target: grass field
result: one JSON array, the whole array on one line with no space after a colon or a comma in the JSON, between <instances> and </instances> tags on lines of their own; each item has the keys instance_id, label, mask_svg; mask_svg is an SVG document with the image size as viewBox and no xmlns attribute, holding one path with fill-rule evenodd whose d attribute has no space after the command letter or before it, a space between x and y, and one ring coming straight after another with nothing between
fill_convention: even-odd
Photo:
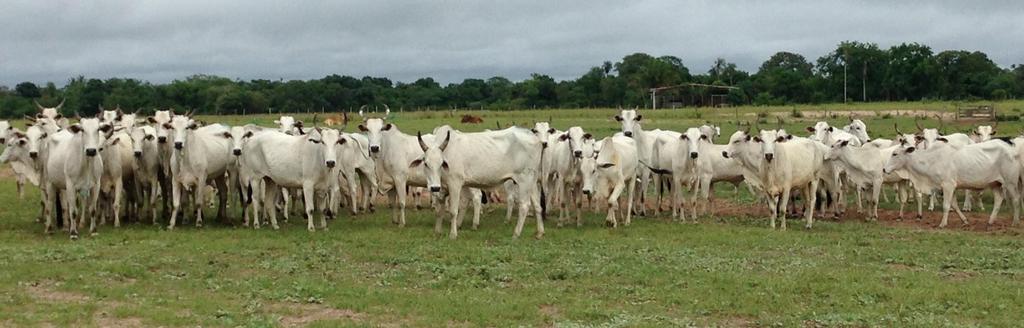
<instances>
[{"instance_id":1,"label":"grass field","mask_svg":"<svg viewBox=\"0 0 1024 328\"><path fill-rule=\"evenodd\" d=\"M120 229L102 225L98 235L71 242L65 234L44 235L38 216L38 195L33 188L19 201L7 168L1 169L0 180L0 326L403 326L608 326L1020 326L1024 305L1024 242L1017 227L981 232L961 228L935 229L936 215L930 215L926 224L896 224L888 221L864 222L854 216L841 221L819 221L812 230L771 231L763 214L703 217L698 224L672 222L665 217L637 219L632 226L611 230L602 226L603 214L590 212L583 228L556 228L549 222L544 239L512 239L512 225L504 223L504 205L488 204L480 231L464 230L457 241L433 235L433 211L411 211L405 229L391 225L387 204L379 204L376 214L344 215L330 223L330 231L309 233L300 220L293 220L278 231L245 229L220 222L198 229L185 225L171 233L146 224L130 224ZM873 136L891 136L894 121L908 131L915 125L911 117L884 114L891 110L951 111L951 103L886 103L796 107L803 118L793 117L793 107L738 108L740 120L731 109L644 111L645 128L681 129L710 121L723 125L723 139L735 129L736 121L756 121L758 112L767 112L766 124L774 127L777 115L785 120L784 127L798 134L826 108L838 116L827 121L845 124L847 111L859 112ZM552 118L556 128L579 125L601 137L618 130L613 110L546 110L509 112L472 112L486 119L481 126L452 125L459 129L472 130ZM398 113L393 121L407 134L458 121L440 113ZM209 122L270 124L272 115L200 118ZM757 207L748 195L733 198L730 186L718 194L737 207ZM1000 113L1017 115L1024 102L997 103ZM1021 122L1000 122L1000 135L1018 134ZM974 123L945 123L952 129L965 129ZM975 212L971 219L978 221L985 213ZM1006 209L1001 222L1010 221ZM931 118L921 124L936 126Z\"/></svg>"}]
</instances>

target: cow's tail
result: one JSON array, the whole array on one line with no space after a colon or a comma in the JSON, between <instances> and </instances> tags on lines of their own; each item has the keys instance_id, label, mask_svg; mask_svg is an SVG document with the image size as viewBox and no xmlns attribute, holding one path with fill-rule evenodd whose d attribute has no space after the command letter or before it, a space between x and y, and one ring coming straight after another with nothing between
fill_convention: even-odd
<instances>
[{"instance_id":1,"label":"cow's tail","mask_svg":"<svg viewBox=\"0 0 1024 328\"><path fill-rule=\"evenodd\" d=\"M671 175L672 171L670 170L657 168L653 167L642 161L638 162L643 165L653 172L654 173L660 175Z\"/></svg>"}]
</instances>

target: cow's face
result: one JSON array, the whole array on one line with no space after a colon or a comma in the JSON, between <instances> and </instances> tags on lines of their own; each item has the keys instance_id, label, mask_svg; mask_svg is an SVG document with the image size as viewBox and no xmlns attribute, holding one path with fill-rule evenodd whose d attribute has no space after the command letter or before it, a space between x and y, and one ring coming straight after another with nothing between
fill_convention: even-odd
<instances>
[{"instance_id":1,"label":"cow's face","mask_svg":"<svg viewBox=\"0 0 1024 328\"><path fill-rule=\"evenodd\" d=\"M370 156L375 156L381 152L381 144L382 134L392 129L392 124L383 122L383 119L377 118L366 119L364 123L359 125L358 128L362 131L367 133L369 149Z\"/></svg>"},{"instance_id":2,"label":"cow's face","mask_svg":"<svg viewBox=\"0 0 1024 328\"><path fill-rule=\"evenodd\" d=\"M166 127L166 124L169 124L174 115L170 110L164 110L162 111L156 111L153 116L147 119L149 123L153 124L156 134L157 140L159 144L166 144L170 136L170 129Z\"/></svg>"},{"instance_id":3,"label":"cow's face","mask_svg":"<svg viewBox=\"0 0 1024 328\"><path fill-rule=\"evenodd\" d=\"M758 136L753 139L761 145L762 152L764 155L764 159L769 163L773 162L776 154L776 145L779 143L785 142L787 139L785 135L780 135L780 132L775 130L762 130Z\"/></svg>"},{"instance_id":4,"label":"cow's face","mask_svg":"<svg viewBox=\"0 0 1024 328\"><path fill-rule=\"evenodd\" d=\"M231 139L232 143L232 155L237 156L242 156L242 151L244 146L247 142L254 134L252 131L248 131L245 127L239 126L235 126L230 129L230 132L225 133L225 137Z\"/></svg>"},{"instance_id":5,"label":"cow's face","mask_svg":"<svg viewBox=\"0 0 1024 328\"><path fill-rule=\"evenodd\" d=\"M866 130L867 130L866 124L862 121L858 119L853 119L850 124L845 126L843 129L847 132L858 138L862 142L869 142L870 140Z\"/></svg>"},{"instance_id":6,"label":"cow's face","mask_svg":"<svg viewBox=\"0 0 1024 328\"><path fill-rule=\"evenodd\" d=\"M806 128L808 129L806 130L812 134L809 137L810 139L824 142L826 139L828 134L832 132L832 128L827 122L821 121L822 122L817 122L814 126Z\"/></svg>"},{"instance_id":7,"label":"cow's face","mask_svg":"<svg viewBox=\"0 0 1024 328\"><path fill-rule=\"evenodd\" d=\"M117 123L117 127L118 126L127 130L130 131L135 127L137 117L136 114L122 114L120 118Z\"/></svg>"},{"instance_id":8,"label":"cow's face","mask_svg":"<svg viewBox=\"0 0 1024 328\"><path fill-rule=\"evenodd\" d=\"M685 133L681 134L680 139L686 144L687 148L688 154L679 154L682 156L688 156L692 159L697 159L699 155L701 143L708 142L708 136L703 134L699 128L688 128Z\"/></svg>"},{"instance_id":9,"label":"cow's face","mask_svg":"<svg viewBox=\"0 0 1024 328\"><path fill-rule=\"evenodd\" d=\"M304 134L302 121L297 121L294 117L290 116L281 116L279 120L275 120L274 123L278 124L280 132L291 135L299 135Z\"/></svg>"},{"instance_id":10,"label":"cow's face","mask_svg":"<svg viewBox=\"0 0 1024 328\"><path fill-rule=\"evenodd\" d=\"M182 115L173 116L170 123L164 124L163 127L168 130L170 135L169 138L172 143L173 148L176 150L182 150L186 145L188 134L192 131L198 128L198 124L190 118Z\"/></svg>"},{"instance_id":11,"label":"cow's face","mask_svg":"<svg viewBox=\"0 0 1024 328\"><path fill-rule=\"evenodd\" d=\"M99 118L88 118L81 119L79 123L69 127L69 131L78 135L82 138L83 151L87 157L94 157L102 150L101 147L112 130L112 125L105 123L101 123Z\"/></svg>"},{"instance_id":12,"label":"cow's face","mask_svg":"<svg viewBox=\"0 0 1024 328\"><path fill-rule=\"evenodd\" d=\"M939 129L929 128L927 129L923 129L917 139L919 146L923 142L923 148L927 148L933 145L936 140L940 138Z\"/></svg>"},{"instance_id":13,"label":"cow's face","mask_svg":"<svg viewBox=\"0 0 1024 328\"><path fill-rule=\"evenodd\" d=\"M549 146L549 140L551 139L551 135L557 131L553 128L551 128L548 122L536 122L534 128L530 130L540 139L543 147L546 148Z\"/></svg>"},{"instance_id":14,"label":"cow's face","mask_svg":"<svg viewBox=\"0 0 1024 328\"><path fill-rule=\"evenodd\" d=\"M995 133L994 127L986 125L982 125L975 128L972 132L976 137L978 142L990 140Z\"/></svg>"},{"instance_id":15,"label":"cow's face","mask_svg":"<svg viewBox=\"0 0 1024 328\"><path fill-rule=\"evenodd\" d=\"M883 168L883 173L889 174L897 170L903 169L911 159L909 158L917 149L917 147L908 143L904 143L895 149Z\"/></svg>"},{"instance_id":16,"label":"cow's face","mask_svg":"<svg viewBox=\"0 0 1024 328\"><path fill-rule=\"evenodd\" d=\"M119 121L120 117L119 113L113 110L109 111L105 110L101 112L100 122L104 124L112 125Z\"/></svg>"},{"instance_id":17,"label":"cow's face","mask_svg":"<svg viewBox=\"0 0 1024 328\"><path fill-rule=\"evenodd\" d=\"M414 160L410 165L410 169L420 169L426 178L427 188L432 192L440 192L442 187L442 173L449 170L449 165L444 156L444 152L450 142L451 136L450 129L445 135L445 137L439 145L429 145L418 134L417 138L419 144L425 155L420 159Z\"/></svg>"},{"instance_id":18,"label":"cow's face","mask_svg":"<svg viewBox=\"0 0 1024 328\"><path fill-rule=\"evenodd\" d=\"M914 134L897 134L895 141L895 143L902 144L908 144L915 145L921 140L923 140L923 137L918 136Z\"/></svg>"},{"instance_id":19,"label":"cow's face","mask_svg":"<svg viewBox=\"0 0 1024 328\"><path fill-rule=\"evenodd\" d=\"M4 143L5 148L0 156L0 164L19 158L24 158L27 154L27 146L28 142L24 134L16 131L8 133Z\"/></svg>"},{"instance_id":20,"label":"cow's face","mask_svg":"<svg viewBox=\"0 0 1024 328\"><path fill-rule=\"evenodd\" d=\"M625 136L629 137L633 137L637 126L641 119L643 115L639 115L635 109L630 110L622 110L620 114L614 118L622 124L622 131Z\"/></svg>"},{"instance_id":21,"label":"cow's face","mask_svg":"<svg viewBox=\"0 0 1024 328\"><path fill-rule=\"evenodd\" d=\"M587 195L591 195L594 193L595 183L597 172L596 156L589 157L584 157L580 160L579 167L582 182L581 191Z\"/></svg>"},{"instance_id":22,"label":"cow's face","mask_svg":"<svg viewBox=\"0 0 1024 328\"><path fill-rule=\"evenodd\" d=\"M327 169L334 169L338 161L337 154L337 146L341 141L340 135L339 131L332 129L323 129L317 128L310 131L310 133L306 135L306 140L313 145L315 151L319 152L323 159L323 164Z\"/></svg>"},{"instance_id":23,"label":"cow's face","mask_svg":"<svg viewBox=\"0 0 1024 328\"><path fill-rule=\"evenodd\" d=\"M723 157L728 158L736 158L738 159L741 153L745 151L747 147L750 147L751 137L746 131L738 130L731 135L725 151L723 151Z\"/></svg>"},{"instance_id":24,"label":"cow's face","mask_svg":"<svg viewBox=\"0 0 1024 328\"><path fill-rule=\"evenodd\" d=\"M155 129L139 128L133 128L128 131L130 131L129 135L132 141L133 147L133 153L134 157L139 158L143 155L146 143L147 144L155 145Z\"/></svg>"},{"instance_id":25,"label":"cow's face","mask_svg":"<svg viewBox=\"0 0 1024 328\"><path fill-rule=\"evenodd\" d=\"M26 129L25 135L28 142L27 149L31 158L36 159L40 154L49 134L46 130L38 125L34 125Z\"/></svg>"},{"instance_id":26,"label":"cow's face","mask_svg":"<svg viewBox=\"0 0 1024 328\"><path fill-rule=\"evenodd\" d=\"M577 126L571 128L558 139L561 141L568 142L571 155L575 158L579 159L583 157L583 143L588 140L592 141L593 139L591 134L584 132L582 128Z\"/></svg>"},{"instance_id":27,"label":"cow's face","mask_svg":"<svg viewBox=\"0 0 1024 328\"><path fill-rule=\"evenodd\" d=\"M837 142L832 145L826 155L826 160L835 160L839 158L844 152L848 151L849 147L849 140L842 140L844 141Z\"/></svg>"},{"instance_id":28,"label":"cow's face","mask_svg":"<svg viewBox=\"0 0 1024 328\"><path fill-rule=\"evenodd\" d=\"M13 127L11 126L10 125L8 121L0 121L0 144L6 144L6 141L8 137L13 131Z\"/></svg>"},{"instance_id":29,"label":"cow's face","mask_svg":"<svg viewBox=\"0 0 1024 328\"><path fill-rule=\"evenodd\" d=\"M720 127L706 124L699 127L701 134L707 136L709 141L718 138L720 135Z\"/></svg>"},{"instance_id":30,"label":"cow's face","mask_svg":"<svg viewBox=\"0 0 1024 328\"><path fill-rule=\"evenodd\" d=\"M597 154L596 141L592 137L584 139L582 143L581 148L580 146L581 154L580 159L587 158L596 158Z\"/></svg>"}]
</instances>

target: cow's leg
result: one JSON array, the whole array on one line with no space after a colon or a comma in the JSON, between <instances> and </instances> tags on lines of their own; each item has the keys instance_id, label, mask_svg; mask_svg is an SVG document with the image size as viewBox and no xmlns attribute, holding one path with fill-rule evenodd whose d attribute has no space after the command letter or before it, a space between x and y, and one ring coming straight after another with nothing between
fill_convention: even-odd
<instances>
[{"instance_id":1,"label":"cow's leg","mask_svg":"<svg viewBox=\"0 0 1024 328\"><path fill-rule=\"evenodd\" d=\"M315 199L314 201L315 192L313 182L308 182L303 184L302 188L304 200L305 215L307 219L307 230L311 232L315 232L315 227L313 221L313 213L315 209ZM326 227L326 222L324 222L324 227Z\"/></svg>"},{"instance_id":2,"label":"cow's leg","mask_svg":"<svg viewBox=\"0 0 1024 328\"><path fill-rule=\"evenodd\" d=\"M48 234L52 233L53 224L54 220L54 211L55 203L58 198L56 194L57 191L51 183L43 181L44 185L45 191L42 196L45 196L44 211L44 216L45 220L44 231L47 235Z\"/></svg>"},{"instance_id":3,"label":"cow's leg","mask_svg":"<svg viewBox=\"0 0 1024 328\"><path fill-rule=\"evenodd\" d=\"M782 193L780 200L779 211L782 211L780 226L780 230L787 230L787 217L786 213L790 199L791 188L787 186L783 188Z\"/></svg>"},{"instance_id":4,"label":"cow's leg","mask_svg":"<svg viewBox=\"0 0 1024 328\"><path fill-rule=\"evenodd\" d=\"M641 169L640 182L640 186L641 194L638 200L638 214L642 216L647 216L646 207L645 200L646 202L646 192L649 186L651 172L647 169ZM636 183L635 179L629 179L629 183Z\"/></svg>"},{"instance_id":5,"label":"cow's leg","mask_svg":"<svg viewBox=\"0 0 1024 328\"><path fill-rule=\"evenodd\" d=\"M936 200L937 194L936 196L936 191L932 190L930 194L930 198L928 208L929 211L934 211L934 208Z\"/></svg>"},{"instance_id":6,"label":"cow's leg","mask_svg":"<svg viewBox=\"0 0 1024 328\"><path fill-rule=\"evenodd\" d=\"M992 212L988 221L989 226L990 225L994 224L996 218L999 212L1001 204L1002 204L1004 196L1004 188L1000 188L993 189L993 205Z\"/></svg>"},{"instance_id":7,"label":"cow's leg","mask_svg":"<svg viewBox=\"0 0 1024 328\"><path fill-rule=\"evenodd\" d=\"M175 181L171 183L172 203L172 208L171 215L169 221L168 230L173 230L175 226L176 222L177 215L181 204L181 188L180 184Z\"/></svg>"},{"instance_id":8,"label":"cow's leg","mask_svg":"<svg viewBox=\"0 0 1024 328\"><path fill-rule=\"evenodd\" d=\"M159 182L155 180L151 180L150 183L149 206L151 216L152 224L157 225L157 205L159 194Z\"/></svg>"},{"instance_id":9,"label":"cow's leg","mask_svg":"<svg viewBox=\"0 0 1024 328\"><path fill-rule=\"evenodd\" d=\"M16 182L16 186L19 200L23 200L24 198L24 192L25 178L24 176L19 174L17 177Z\"/></svg>"},{"instance_id":10,"label":"cow's leg","mask_svg":"<svg viewBox=\"0 0 1024 328\"><path fill-rule=\"evenodd\" d=\"M629 183L631 184L627 187L626 196L630 200L626 204L626 223L625 221L626 226L630 226L630 223L633 219L632 214L633 216L633 197L636 197L637 187L636 183ZM658 179L662 179L662 177L658 176ZM659 207L663 205L658 204Z\"/></svg>"},{"instance_id":11,"label":"cow's leg","mask_svg":"<svg viewBox=\"0 0 1024 328\"><path fill-rule=\"evenodd\" d=\"M406 188L407 184L405 178L396 178L394 182L397 199L398 207L398 217L399 215L398 226L400 227L404 227L406 223L405 213L406 203ZM439 229L437 233L440 233Z\"/></svg>"},{"instance_id":12,"label":"cow's leg","mask_svg":"<svg viewBox=\"0 0 1024 328\"><path fill-rule=\"evenodd\" d=\"M968 212L972 211L973 200L972 193L970 190L965 190L964 195L964 199L963 210Z\"/></svg>"},{"instance_id":13,"label":"cow's leg","mask_svg":"<svg viewBox=\"0 0 1024 328\"><path fill-rule=\"evenodd\" d=\"M871 202L872 202L870 211L871 211L870 218L874 221L878 221L878 208L879 204L880 194L882 190L883 183L881 179L877 179L872 186Z\"/></svg>"},{"instance_id":14,"label":"cow's leg","mask_svg":"<svg viewBox=\"0 0 1024 328\"><path fill-rule=\"evenodd\" d=\"M1010 196L1013 208L1013 225L1016 226L1019 224L1020 219L1020 215L1021 197L1019 189L1019 185L1014 185L1010 184L1006 189Z\"/></svg>"},{"instance_id":15,"label":"cow's leg","mask_svg":"<svg viewBox=\"0 0 1024 328\"><path fill-rule=\"evenodd\" d=\"M772 229L776 229L776 218L778 211L778 201L775 195L770 194L765 192L767 202L769 209L770 215L770 225Z\"/></svg>"},{"instance_id":16,"label":"cow's leg","mask_svg":"<svg viewBox=\"0 0 1024 328\"><path fill-rule=\"evenodd\" d=\"M460 210L462 199L461 200L462 186L454 186L450 184L448 190L448 202L449 212L451 216L449 236L450 239L456 239L458 235L458 226L459 216L461 215Z\"/></svg>"},{"instance_id":17,"label":"cow's leg","mask_svg":"<svg viewBox=\"0 0 1024 328\"><path fill-rule=\"evenodd\" d=\"M944 187L942 192L943 194L943 200L942 219L939 226L941 228L946 227L948 223L948 217L950 208L950 204L955 201L953 188L946 188Z\"/></svg>"},{"instance_id":18,"label":"cow's leg","mask_svg":"<svg viewBox=\"0 0 1024 328\"><path fill-rule=\"evenodd\" d=\"M260 211L264 209L262 206L267 206L265 200L266 195L262 186L262 181L258 180L251 180L248 182L250 191L250 200L252 208L252 224L254 229L259 229L260 225Z\"/></svg>"},{"instance_id":19,"label":"cow's leg","mask_svg":"<svg viewBox=\"0 0 1024 328\"><path fill-rule=\"evenodd\" d=\"M65 210L64 224L72 239L78 239L78 223L75 217L76 205L77 197L76 192L73 188L74 184L71 184L71 180L67 180L65 186L62 202Z\"/></svg>"},{"instance_id":20,"label":"cow's leg","mask_svg":"<svg viewBox=\"0 0 1024 328\"><path fill-rule=\"evenodd\" d=\"M617 227L617 223L616 214L619 208L619 197L625 188L625 184L634 182L631 177L626 177L623 182L623 179L616 179L616 182L612 190L607 199L607 203L609 207L608 214L606 218L606 223L610 223L612 227Z\"/></svg>"},{"instance_id":21,"label":"cow's leg","mask_svg":"<svg viewBox=\"0 0 1024 328\"><path fill-rule=\"evenodd\" d=\"M195 215L195 227L202 227L203 221L203 210L206 204L205 191L207 190L205 177L200 177L198 180L194 189L194 201L196 214Z\"/></svg>"},{"instance_id":22,"label":"cow's leg","mask_svg":"<svg viewBox=\"0 0 1024 328\"><path fill-rule=\"evenodd\" d=\"M543 237L545 231L543 223L544 218L544 214L542 211L540 200L540 193L537 185L534 183L529 185L527 193L528 198L526 200L528 204L533 204L536 215L536 229L535 238L539 239ZM527 181L536 181L534 177L531 176Z\"/></svg>"},{"instance_id":23,"label":"cow's leg","mask_svg":"<svg viewBox=\"0 0 1024 328\"><path fill-rule=\"evenodd\" d=\"M117 179L113 183L113 202L111 206L112 207L111 211L113 215L114 219L114 227L120 227L121 224L120 219L120 206L124 192L123 188L123 179Z\"/></svg>"},{"instance_id":24,"label":"cow's leg","mask_svg":"<svg viewBox=\"0 0 1024 328\"><path fill-rule=\"evenodd\" d=\"M712 194L711 190L713 186L712 183L712 175L706 174L700 178L699 190L701 199L700 206L700 215L709 215L708 204L711 200L710 196Z\"/></svg>"},{"instance_id":25,"label":"cow's leg","mask_svg":"<svg viewBox=\"0 0 1024 328\"><path fill-rule=\"evenodd\" d=\"M959 205L956 200L955 196L953 196L951 200L951 205L961 220L963 225L966 226L969 224L967 219L965 215L964 215L959 207Z\"/></svg>"},{"instance_id":26,"label":"cow's leg","mask_svg":"<svg viewBox=\"0 0 1024 328\"><path fill-rule=\"evenodd\" d=\"M477 230L479 226L482 207L482 199L485 195L482 190L476 189L476 191L473 195L472 203L473 207L473 221L472 230Z\"/></svg>"},{"instance_id":27,"label":"cow's leg","mask_svg":"<svg viewBox=\"0 0 1024 328\"><path fill-rule=\"evenodd\" d=\"M353 215L357 215L359 212L359 203L357 197L361 190L359 187L359 177L354 170L348 173L352 177L347 179L349 190L349 201L351 205L350 213Z\"/></svg>"},{"instance_id":28,"label":"cow's leg","mask_svg":"<svg viewBox=\"0 0 1024 328\"><path fill-rule=\"evenodd\" d=\"M218 191L218 210L217 221L222 223L226 223L227 217L227 208L229 196L229 189L227 185L227 180L223 177L218 177L215 181L216 187Z\"/></svg>"},{"instance_id":29,"label":"cow's leg","mask_svg":"<svg viewBox=\"0 0 1024 328\"><path fill-rule=\"evenodd\" d=\"M273 229L278 230L279 226L277 221L276 201L279 196L283 196L283 194L286 189L279 186L272 181L266 180L264 179L261 183L263 191L266 195L263 199L266 214L270 217L270 221Z\"/></svg>"},{"instance_id":30,"label":"cow's leg","mask_svg":"<svg viewBox=\"0 0 1024 328\"><path fill-rule=\"evenodd\" d=\"M574 183L569 189L569 198L567 200L572 208L572 210L575 214L576 222L576 227L581 227L583 222L582 219L582 204L581 193Z\"/></svg>"},{"instance_id":31,"label":"cow's leg","mask_svg":"<svg viewBox=\"0 0 1024 328\"><path fill-rule=\"evenodd\" d=\"M83 209L84 209L82 213L90 217L90 235L97 235L96 228L96 214L99 196L100 196L100 187L97 185L91 189L88 194L88 199L87 203L83 204ZM119 210L115 206L114 211Z\"/></svg>"},{"instance_id":32,"label":"cow's leg","mask_svg":"<svg viewBox=\"0 0 1024 328\"><path fill-rule=\"evenodd\" d=\"M819 182L817 179L813 179L805 189L805 216L806 222L805 229L811 229L813 225L814 219L813 215L815 208L815 204L817 200L817 191Z\"/></svg>"},{"instance_id":33,"label":"cow's leg","mask_svg":"<svg viewBox=\"0 0 1024 328\"><path fill-rule=\"evenodd\" d=\"M917 210L916 220L920 222L923 218L923 195L922 193L915 190Z\"/></svg>"},{"instance_id":34,"label":"cow's leg","mask_svg":"<svg viewBox=\"0 0 1024 328\"><path fill-rule=\"evenodd\" d=\"M681 175L675 175L674 173L673 178L672 190L673 204L673 217L682 221L685 222L685 210L683 204L683 179Z\"/></svg>"}]
</instances>

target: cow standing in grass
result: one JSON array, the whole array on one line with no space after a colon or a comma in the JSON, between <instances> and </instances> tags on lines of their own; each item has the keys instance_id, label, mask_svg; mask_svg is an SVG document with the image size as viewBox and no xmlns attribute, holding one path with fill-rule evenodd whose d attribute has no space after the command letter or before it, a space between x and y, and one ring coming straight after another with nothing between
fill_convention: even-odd
<instances>
[{"instance_id":1,"label":"cow standing in grass","mask_svg":"<svg viewBox=\"0 0 1024 328\"><path fill-rule=\"evenodd\" d=\"M626 208L623 224L628 226L631 221L632 209L636 186L634 180L640 164L637 158L637 144L635 140L625 136L605 138L601 148L596 157L584 158L580 166L580 171L583 178L582 192L587 195L600 194L596 189L600 186L612 188L606 201L609 207L606 222L610 227L618 227L616 213L619 209L619 198L624 191L626 192Z\"/></svg>"}]
</instances>

